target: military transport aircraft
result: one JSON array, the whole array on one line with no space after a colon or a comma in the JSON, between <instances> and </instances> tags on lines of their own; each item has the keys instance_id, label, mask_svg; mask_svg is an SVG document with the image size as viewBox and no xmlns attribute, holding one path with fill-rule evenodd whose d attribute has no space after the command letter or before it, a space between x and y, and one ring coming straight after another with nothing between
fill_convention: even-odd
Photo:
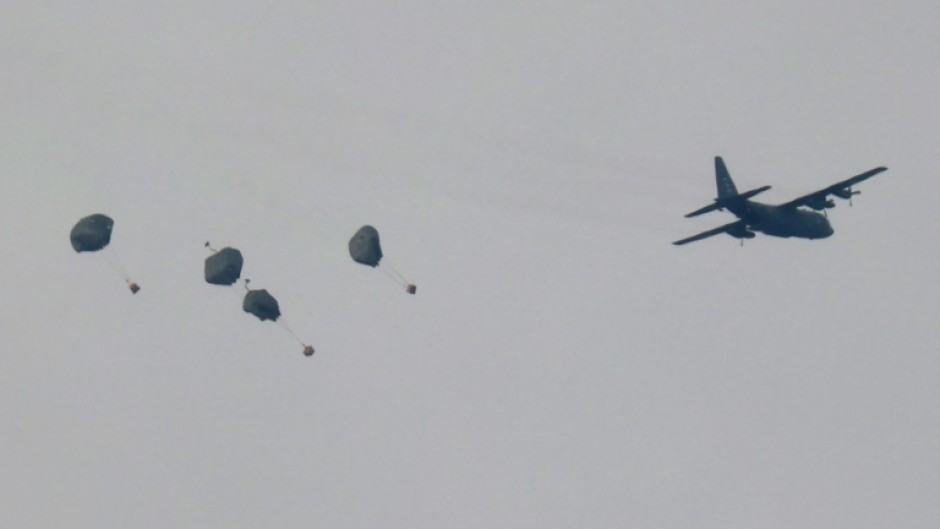
<instances>
[{"instance_id":1,"label":"military transport aircraft","mask_svg":"<svg viewBox=\"0 0 940 529\"><path fill-rule=\"evenodd\" d=\"M771 236L816 239L829 237L834 232L826 216L826 209L835 207L835 201L827 197L831 195L851 201L852 196L861 193L853 190L852 186L886 170L886 167L878 167L847 179L820 190L779 205L770 205L748 200L752 197L772 187L768 185L743 193L738 193L722 158L718 155L715 159L716 180L718 196L713 203L690 213L685 217L694 217L710 211L727 209L738 217L736 221L672 243L676 245L682 245L720 234L725 233L741 240L755 238L755 230Z\"/></svg>"}]
</instances>

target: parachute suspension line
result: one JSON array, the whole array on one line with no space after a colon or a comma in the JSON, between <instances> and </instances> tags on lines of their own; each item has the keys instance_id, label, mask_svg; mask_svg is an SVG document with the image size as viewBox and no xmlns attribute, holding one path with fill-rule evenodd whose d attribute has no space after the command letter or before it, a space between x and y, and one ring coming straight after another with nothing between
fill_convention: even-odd
<instances>
[{"instance_id":1,"label":"parachute suspension line","mask_svg":"<svg viewBox=\"0 0 940 529\"><path fill-rule=\"evenodd\" d=\"M304 352L303 350L305 356L312 356L314 353L314 348L310 345L306 343L298 337L290 327L285 319L283 315L274 322L279 326L290 334L300 345L304 347Z\"/></svg>"},{"instance_id":2,"label":"parachute suspension line","mask_svg":"<svg viewBox=\"0 0 940 529\"><path fill-rule=\"evenodd\" d=\"M377 268L385 275L401 286L406 286L407 282L402 279L399 275L397 275L387 267L380 265Z\"/></svg>"},{"instance_id":3,"label":"parachute suspension line","mask_svg":"<svg viewBox=\"0 0 940 529\"><path fill-rule=\"evenodd\" d=\"M386 263L386 265L402 284L403 286L409 284L406 278L399 272L395 268L391 263Z\"/></svg>"},{"instance_id":4,"label":"parachute suspension line","mask_svg":"<svg viewBox=\"0 0 940 529\"><path fill-rule=\"evenodd\" d=\"M289 326L284 319L283 314L275 323L278 325L296 339L302 346L308 345L304 343Z\"/></svg>"},{"instance_id":5,"label":"parachute suspension line","mask_svg":"<svg viewBox=\"0 0 940 529\"><path fill-rule=\"evenodd\" d=\"M397 282L401 286L405 287L406 292L410 294L415 294L416 290L416 286L410 282L399 272L390 263L386 263L387 270L380 264L379 268L383 268L383 272Z\"/></svg>"},{"instance_id":6,"label":"parachute suspension line","mask_svg":"<svg viewBox=\"0 0 940 529\"><path fill-rule=\"evenodd\" d=\"M102 258L108 266L123 278L129 289L135 295L140 289L139 285L130 278L116 250L114 250L110 245L102 250Z\"/></svg>"},{"instance_id":7,"label":"parachute suspension line","mask_svg":"<svg viewBox=\"0 0 940 529\"><path fill-rule=\"evenodd\" d=\"M103 258L108 266L119 275L128 283L132 282L116 250L114 250L112 246L106 246L101 253Z\"/></svg>"},{"instance_id":8,"label":"parachute suspension line","mask_svg":"<svg viewBox=\"0 0 940 529\"><path fill-rule=\"evenodd\" d=\"M210 245L210 241L206 241L204 245L208 250L214 253L216 253L219 251Z\"/></svg>"}]
</instances>

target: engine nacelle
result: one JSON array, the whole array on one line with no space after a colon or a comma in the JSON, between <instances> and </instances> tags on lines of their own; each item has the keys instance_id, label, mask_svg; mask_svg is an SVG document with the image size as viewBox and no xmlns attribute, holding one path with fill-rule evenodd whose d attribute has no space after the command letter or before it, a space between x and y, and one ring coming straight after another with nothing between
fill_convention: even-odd
<instances>
[{"instance_id":1,"label":"engine nacelle","mask_svg":"<svg viewBox=\"0 0 940 529\"><path fill-rule=\"evenodd\" d=\"M822 210L831 208L835 207L835 203L832 199L828 199L824 197L817 196L806 200L805 205L815 210Z\"/></svg>"},{"instance_id":2,"label":"engine nacelle","mask_svg":"<svg viewBox=\"0 0 940 529\"><path fill-rule=\"evenodd\" d=\"M850 199L854 195L860 194L860 191L853 191L850 186L846 188L834 190L833 189L832 194L842 199Z\"/></svg>"}]
</instances>

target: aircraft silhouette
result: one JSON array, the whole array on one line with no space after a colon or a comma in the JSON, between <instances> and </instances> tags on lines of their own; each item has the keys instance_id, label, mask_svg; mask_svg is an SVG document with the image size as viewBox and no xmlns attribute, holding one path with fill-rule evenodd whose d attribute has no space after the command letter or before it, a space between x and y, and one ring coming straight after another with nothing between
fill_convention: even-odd
<instances>
[{"instance_id":1,"label":"aircraft silhouette","mask_svg":"<svg viewBox=\"0 0 940 529\"><path fill-rule=\"evenodd\" d=\"M827 209L835 207L835 202L829 195L849 200L851 205L852 196L861 193L853 190L852 186L886 170L886 167L879 167L847 179L820 190L779 205L770 205L748 200L752 197L772 187L768 185L743 193L738 193L722 158L718 155L715 159L716 180L718 195L714 203L684 215L688 218L712 211L726 209L738 217L737 221L673 242L674 245L682 245L723 233L739 239L743 245L744 239L755 238L755 232L785 238L792 237L817 239L829 237L834 232L825 213Z\"/></svg>"}]
</instances>

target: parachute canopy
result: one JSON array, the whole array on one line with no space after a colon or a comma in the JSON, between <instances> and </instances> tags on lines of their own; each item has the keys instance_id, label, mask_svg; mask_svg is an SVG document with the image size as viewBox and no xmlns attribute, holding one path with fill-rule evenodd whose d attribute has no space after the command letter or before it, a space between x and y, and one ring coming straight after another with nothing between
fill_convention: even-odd
<instances>
[{"instance_id":1,"label":"parachute canopy","mask_svg":"<svg viewBox=\"0 0 940 529\"><path fill-rule=\"evenodd\" d=\"M103 214L95 214L82 218L72 229L70 235L70 241L73 248L76 252L97 252L108 246L110 242L114 221L109 217ZM104 254L109 265L116 272L122 276L132 293L136 294L140 289L139 285L131 280L115 252L110 247Z\"/></svg>"},{"instance_id":2,"label":"parachute canopy","mask_svg":"<svg viewBox=\"0 0 940 529\"><path fill-rule=\"evenodd\" d=\"M96 251L100 250L109 244L114 221L108 216L101 214L94 214L81 219L73 228L70 235L70 240L75 252Z\"/></svg>"},{"instance_id":3,"label":"parachute canopy","mask_svg":"<svg viewBox=\"0 0 940 529\"><path fill-rule=\"evenodd\" d=\"M229 247L225 247L212 255L205 260L205 269L204 273L206 282L217 285L230 285L234 283L239 279L243 263L243 257L239 250Z\"/></svg>"},{"instance_id":4,"label":"parachute canopy","mask_svg":"<svg viewBox=\"0 0 940 529\"><path fill-rule=\"evenodd\" d=\"M349 253L353 260L359 263L373 267L378 265L383 256L379 241L379 235L376 229L370 225L365 225L358 230L349 242Z\"/></svg>"},{"instance_id":5,"label":"parachute canopy","mask_svg":"<svg viewBox=\"0 0 940 529\"><path fill-rule=\"evenodd\" d=\"M354 261L374 268L378 266L383 257L379 239L379 234L375 228L369 225L364 225L353 236L349 242L349 251L350 255ZM415 294L416 290L416 286L410 283L399 273L386 262L382 269L384 273L404 287L409 294Z\"/></svg>"},{"instance_id":6,"label":"parachute canopy","mask_svg":"<svg viewBox=\"0 0 940 529\"><path fill-rule=\"evenodd\" d=\"M275 298L269 294L265 289L259 290L249 290L245 296L243 302L243 310L252 314L257 317L262 321L269 320L276 321L280 316L279 306Z\"/></svg>"}]
</instances>

